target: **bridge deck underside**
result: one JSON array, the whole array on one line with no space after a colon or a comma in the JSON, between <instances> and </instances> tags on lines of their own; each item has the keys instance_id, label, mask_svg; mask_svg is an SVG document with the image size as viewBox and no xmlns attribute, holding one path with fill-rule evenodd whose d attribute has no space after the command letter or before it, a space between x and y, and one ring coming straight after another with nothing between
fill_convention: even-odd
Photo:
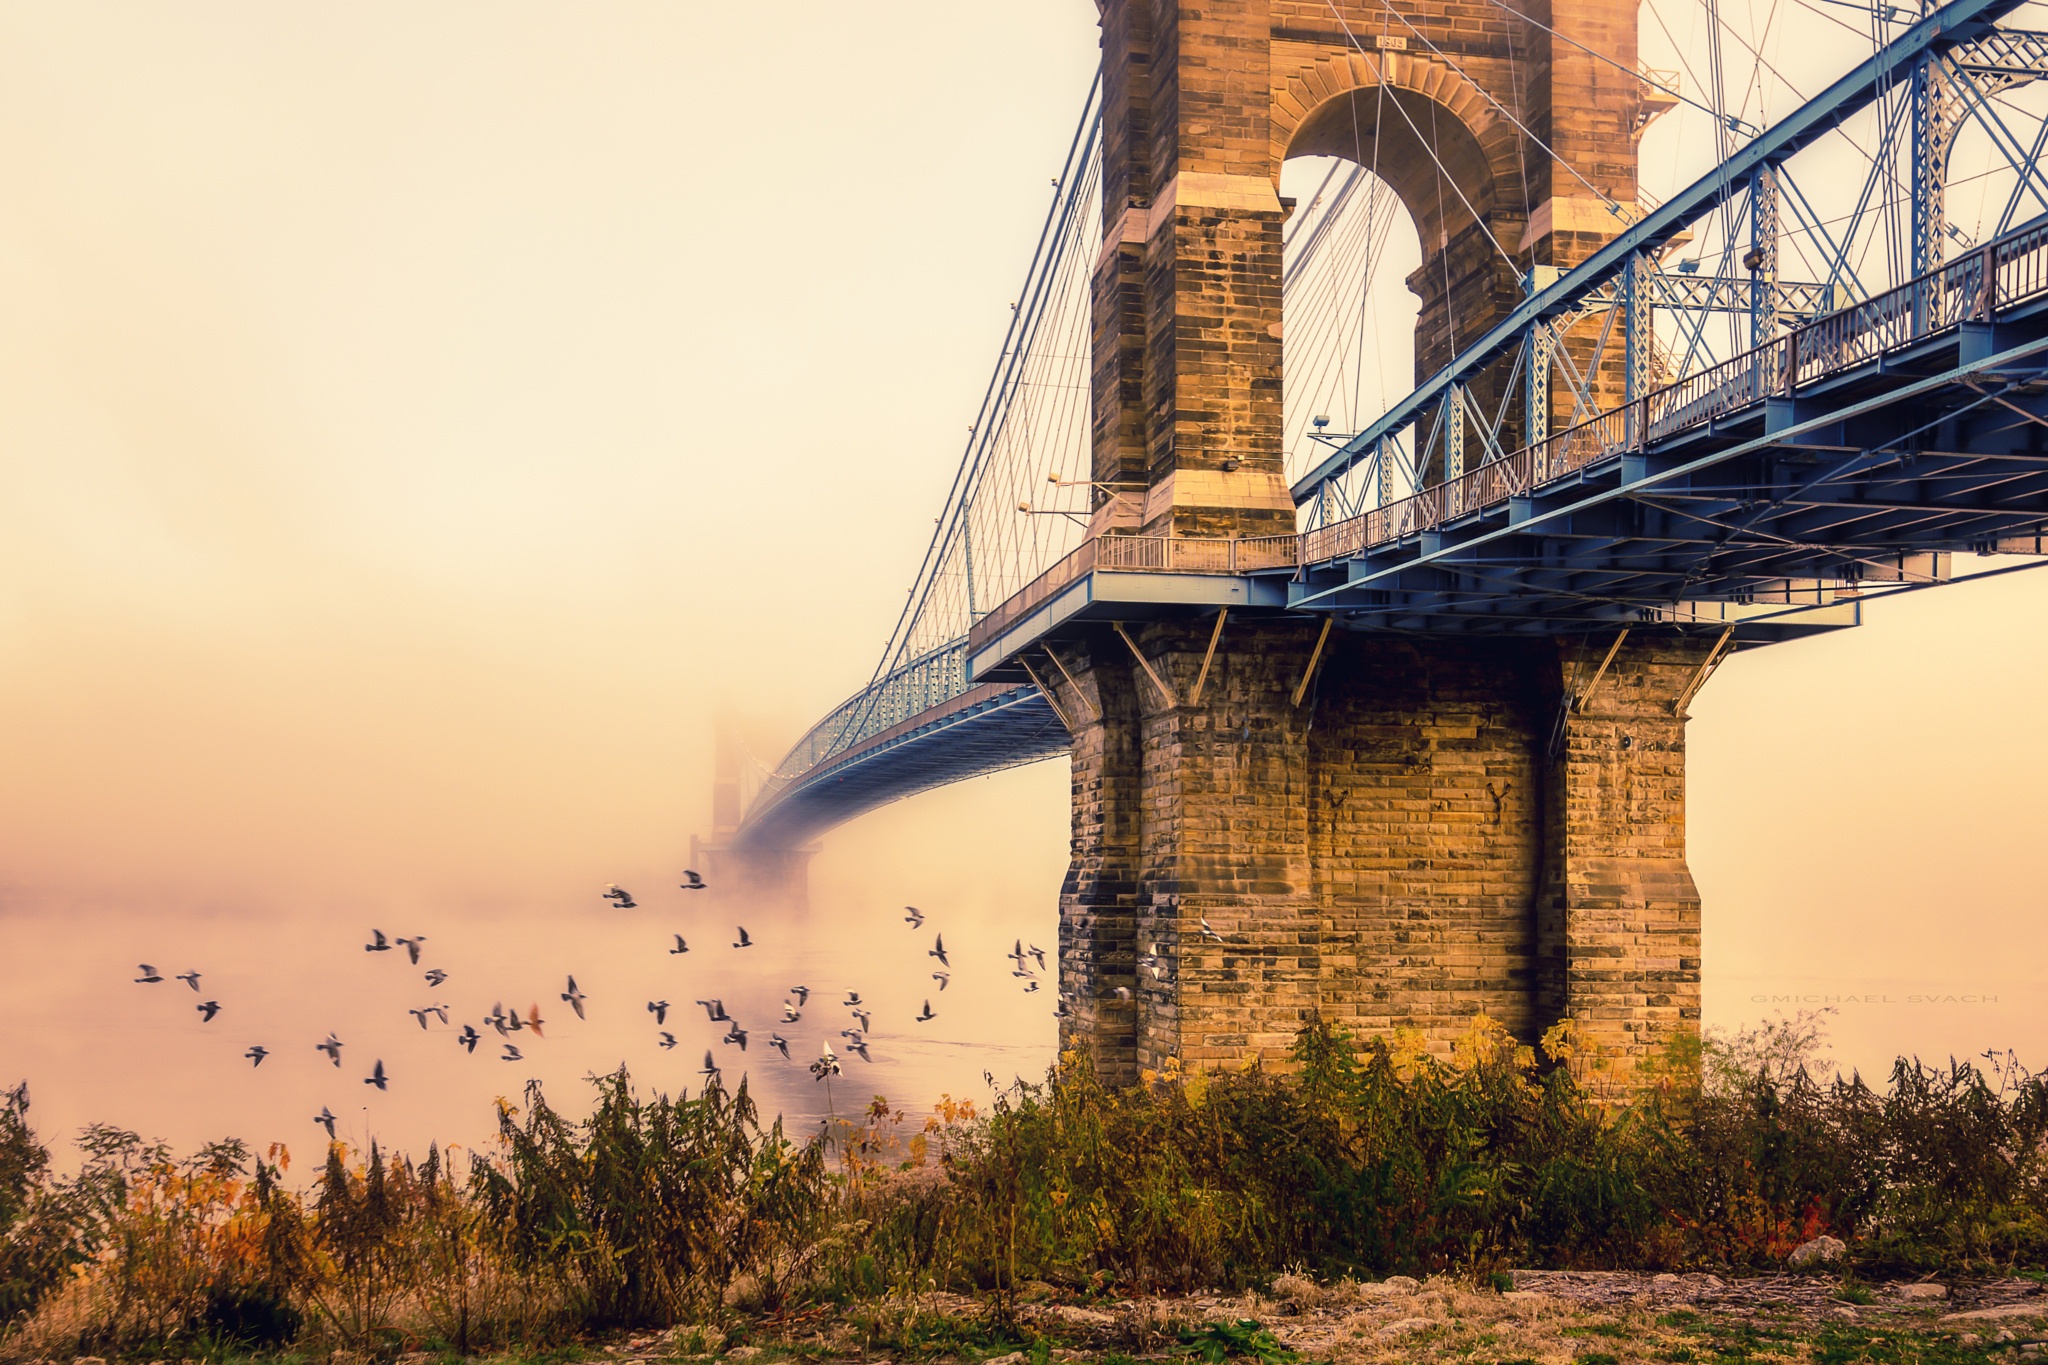
<instances>
[{"instance_id":1,"label":"bridge deck underside","mask_svg":"<svg viewBox=\"0 0 2048 1365\"><path fill-rule=\"evenodd\" d=\"M752 814L742 833L743 842L762 848L793 847L830 827L886 803L936 787L1058 755L1069 749L1070 733L1035 687L987 683L924 712L803 774Z\"/></svg>"},{"instance_id":2,"label":"bridge deck underside","mask_svg":"<svg viewBox=\"0 0 2048 1365\"><path fill-rule=\"evenodd\" d=\"M1788 611L1814 602L1784 585L1801 580L1913 582L1927 571L1911 557L1992 548L2002 538L2029 533L2048 519L2048 392L2044 392L2048 322L2038 311L2000 325L1997 335L1948 336L1802 389L1796 400L1770 399L1600 461L1529 492L1350 558L1307 565L1289 591L1294 609L1341 611L1355 626L1445 632L1550 632L1632 622L1682 601L1783 601Z\"/></svg>"}]
</instances>

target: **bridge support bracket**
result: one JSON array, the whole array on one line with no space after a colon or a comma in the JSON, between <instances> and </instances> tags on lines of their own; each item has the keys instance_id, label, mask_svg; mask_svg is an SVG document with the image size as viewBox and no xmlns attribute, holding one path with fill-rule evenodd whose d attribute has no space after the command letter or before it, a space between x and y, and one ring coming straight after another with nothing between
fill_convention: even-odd
<instances>
[{"instance_id":1,"label":"bridge support bracket","mask_svg":"<svg viewBox=\"0 0 2048 1365\"><path fill-rule=\"evenodd\" d=\"M1703 685L1723 655L1733 635L1734 626L1730 625L1724 629L1686 686L1671 704L1671 713L1675 716L1682 715L1686 706Z\"/></svg>"},{"instance_id":2,"label":"bridge support bracket","mask_svg":"<svg viewBox=\"0 0 2048 1365\"><path fill-rule=\"evenodd\" d=\"M1134 640L1125 630L1122 621L1113 621L1111 624L1116 634L1121 637L1145 674L1170 707L1178 707L1180 702L1175 692L1156 670Z\"/></svg>"},{"instance_id":3,"label":"bridge support bracket","mask_svg":"<svg viewBox=\"0 0 2048 1365\"><path fill-rule=\"evenodd\" d=\"M1590 681L1572 700L1570 710L1583 711L1629 635L1629 628L1623 628L1616 637Z\"/></svg>"},{"instance_id":4,"label":"bridge support bracket","mask_svg":"<svg viewBox=\"0 0 2048 1365\"><path fill-rule=\"evenodd\" d=\"M1326 615L1309 660L1299 683L1293 692L1291 704L1295 707L1300 706L1314 677L1335 620L1334 615Z\"/></svg>"},{"instance_id":5,"label":"bridge support bracket","mask_svg":"<svg viewBox=\"0 0 2048 1365\"><path fill-rule=\"evenodd\" d=\"M1053 692L1040 677L1027 660L1021 657L1017 660L1062 725L1071 734L1076 728Z\"/></svg>"},{"instance_id":6,"label":"bridge support bracket","mask_svg":"<svg viewBox=\"0 0 2048 1365\"><path fill-rule=\"evenodd\" d=\"M1083 712L1082 719L1086 721L1099 718L1100 713L1090 703L1088 697L1065 663L1048 643L1041 646L1047 657L1055 666L1074 692L1078 708Z\"/></svg>"},{"instance_id":7,"label":"bridge support bracket","mask_svg":"<svg viewBox=\"0 0 2048 1365\"><path fill-rule=\"evenodd\" d=\"M1208 674L1224 629L1228 614L1228 608L1220 608L1202 663L1188 701L1189 706L1199 706Z\"/></svg>"}]
</instances>

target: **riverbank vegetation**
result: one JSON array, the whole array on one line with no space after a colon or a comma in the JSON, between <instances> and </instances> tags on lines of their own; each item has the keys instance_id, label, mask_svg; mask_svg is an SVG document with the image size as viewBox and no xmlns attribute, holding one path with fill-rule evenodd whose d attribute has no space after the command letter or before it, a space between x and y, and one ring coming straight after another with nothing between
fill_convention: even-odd
<instances>
[{"instance_id":1,"label":"riverbank vegetation","mask_svg":"<svg viewBox=\"0 0 2048 1365\"><path fill-rule=\"evenodd\" d=\"M1746 1049L1709 1051L1704 1083L1670 1080L1620 1107L1596 1100L1573 1078L1567 1039L1531 1049L1482 1023L1449 1060L1323 1028L1299 1038L1286 1072L1163 1073L1128 1091L1103 1087L1075 1057L1047 1081L995 1093L980 1106L947 1100L922 1122L906 1121L879 1098L859 1121L798 1141L759 1114L746 1086L672 1100L638 1094L625 1073L599 1078L588 1118L560 1113L537 1086L501 1109L496 1149L454 1158L330 1145L315 1174L294 1171L284 1150L223 1140L182 1158L131 1133L91 1127L81 1138L77 1173L58 1175L32 1124L25 1087L0 1096L0 1359L119 1353L196 1356L289 1343L382 1356L568 1343L587 1333L733 1325L957 1293L985 1306L989 1323L1015 1323L1019 1303L1049 1290L1092 1301L1157 1292L1243 1293L1290 1273L1296 1283L1368 1283L1392 1275L1499 1288L1514 1267L1713 1272L1723 1277L1782 1269L1793 1248L1826 1234L1846 1243L1845 1272L1876 1282L1931 1273L2013 1273L2048 1268L2048 1083L2009 1063L1898 1064L1884 1085L1813 1079L1794 1040L1751 1034ZM1699 1059L1678 1059L1674 1077L1701 1074Z\"/></svg>"}]
</instances>

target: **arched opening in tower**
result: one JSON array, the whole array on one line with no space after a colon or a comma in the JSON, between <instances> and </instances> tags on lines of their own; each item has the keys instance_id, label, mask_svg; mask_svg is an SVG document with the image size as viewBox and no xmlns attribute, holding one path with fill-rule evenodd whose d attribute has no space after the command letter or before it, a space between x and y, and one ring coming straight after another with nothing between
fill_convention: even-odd
<instances>
[{"instance_id":1,"label":"arched opening in tower","mask_svg":"<svg viewBox=\"0 0 2048 1365\"><path fill-rule=\"evenodd\" d=\"M1407 282L1422 265L1421 238L1396 188L1352 158L1316 155L1292 158L1283 165L1280 192L1293 205L1285 230L1283 308L1283 409L1288 478L1294 480L1323 460L1345 437L1360 430L1408 390L1415 367L1415 333L1420 301ZM1391 495L1409 492L1404 479Z\"/></svg>"}]
</instances>

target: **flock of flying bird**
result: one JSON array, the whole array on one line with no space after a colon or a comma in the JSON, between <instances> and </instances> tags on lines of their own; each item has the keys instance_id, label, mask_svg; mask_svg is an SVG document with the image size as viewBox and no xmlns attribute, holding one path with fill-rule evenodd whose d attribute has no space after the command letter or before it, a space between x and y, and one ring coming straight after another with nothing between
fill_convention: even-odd
<instances>
[{"instance_id":1,"label":"flock of flying bird","mask_svg":"<svg viewBox=\"0 0 2048 1365\"><path fill-rule=\"evenodd\" d=\"M502 1061L525 1060L513 1035L528 1030L543 1039L545 1021L536 1002L524 1016L497 1001L480 1022L502 1038ZM842 1004L857 1026L839 1030L846 1050L872 1063L867 1046L873 1019L858 990L849 990ZM1026 994L1039 991L1038 971L1046 970L1045 951L1018 939L1007 957ZM693 1002L706 1010L709 1022L729 1025L720 1042L747 1050L750 1034L716 997ZM382 930L373 929L365 953L404 951L411 966L419 966L425 934L388 938ZM950 983L953 968L941 933L937 933L927 955L939 964L930 974L942 993ZM796 1024L809 1004L812 988L799 984L790 986L779 1025ZM670 1002L660 999L647 1001L646 1010L653 1015L660 1048L667 1050L680 1045L667 1026ZM580 1019L586 1018L586 995L571 974L560 997ZM809 1070L820 1081L841 1071L829 1040ZM407 1010L424 1032L430 1017L449 1024L449 1005L436 1003ZM344 1043L332 1031L315 1046L339 1070ZM630 893L612 883L599 894L620 910L639 906ZM466 1021L454 1039L473 1056L485 1034ZM380 1057L362 1083L386 1092L391 1079ZM206 999L195 1005L203 1023L211 1024L224 1008L218 1000ZM700 1073L709 1083L722 1077L713 1049L707 1048ZM141 964L136 984L157 985L167 980L153 965ZM792 1062L789 1041L779 1032L770 1032L767 1047ZM709 886L695 870L685 870L680 890L705 891ZM450 976L443 968L431 967L423 975L428 988L438 989ZM333 1140L337 1118L325 1105L315 1119ZM927 918L917 907L905 907L904 921L914 931L922 928ZM258 1069L272 1052L256 1043L243 1054ZM202 973L193 970L172 977L201 994ZM913 1020L921 1025L937 1017L928 996ZM735 950L756 946L743 924L731 946ZM670 956L692 951L683 934L676 933ZM1067 1017L1064 1001L1054 1011L1055 1017ZM1155 977L1160 974L1156 957L1151 964ZM1214 933L1203 920L1204 935Z\"/></svg>"}]
</instances>

